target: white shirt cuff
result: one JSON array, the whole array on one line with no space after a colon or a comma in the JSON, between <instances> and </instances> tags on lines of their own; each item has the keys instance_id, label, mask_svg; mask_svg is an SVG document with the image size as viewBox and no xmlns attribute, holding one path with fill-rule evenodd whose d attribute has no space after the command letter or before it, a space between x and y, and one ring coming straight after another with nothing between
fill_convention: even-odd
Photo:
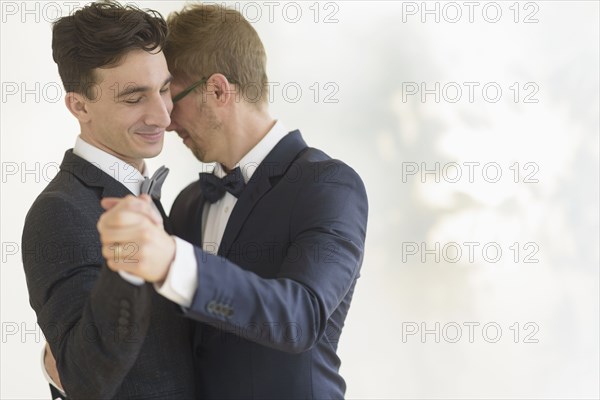
<instances>
[{"instance_id":1,"label":"white shirt cuff","mask_svg":"<svg viewBox=\"0 0 600 400\"><path fill-rule=\"evenodd\" d=\"M175 239L176 245L176 250L175 257L170 267L167 277L162 285L153 284L157 292L168 299L186 308L190 307L197 288L197 264L193 245L175 236L171 236Z\"/></svg>"},{"instance_id":2,"label":"white shirt cuff","mask_svg":"<svg viewBox=\"0 0 600 400\"><path fill-rule=\"evenodd\" d=\"M134 275L125 271L119 270L118 272L121 277L126 281L134 285L139 286L143 285L145 282L143 278Z\"/></svg>"},{"instance_id":3,"label":"white shirt cuff","mask_svg":"<svg viewBox=\"0 0 600 400\"><path fill-rule=\"evenodd\" d=\"M42 372L47 382L59 391L62 395L66 397L66 395L64 391L58 387L58 386L53 380L48 373L45 366L45 360L46 346L44 341L44 347L42 348L41 357L41 366Z\"/></svg>"}]
</instances>

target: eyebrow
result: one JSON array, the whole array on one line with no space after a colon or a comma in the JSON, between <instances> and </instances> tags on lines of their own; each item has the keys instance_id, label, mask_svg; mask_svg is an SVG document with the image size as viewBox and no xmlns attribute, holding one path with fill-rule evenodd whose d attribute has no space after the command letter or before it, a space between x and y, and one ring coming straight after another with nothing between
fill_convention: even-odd
<instances>
[{"instance_id":1,"label":"eyebrow","mask_svg":"<svg viewBox=\"0 0 600 400\"><path fill-rule=\"evenodd\" d=\"M140 86L126 85L128 86L117 95L117 98L119 98L133 94L137 93L150 91L152 89L148 86ZM163 83L161 86L162 88L173 80L173 76L169 76Z\"/></svg>"}]
</instances>

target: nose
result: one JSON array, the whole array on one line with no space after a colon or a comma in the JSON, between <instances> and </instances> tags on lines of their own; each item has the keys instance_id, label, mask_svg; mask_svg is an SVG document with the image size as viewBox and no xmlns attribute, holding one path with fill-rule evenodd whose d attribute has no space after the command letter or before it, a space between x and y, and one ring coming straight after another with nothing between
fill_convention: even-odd
<instances>
[{"instance_id":1,"label":"nose","mask_svg":"<svg viewBox=\"0 0 600 400\"><path fill-rule=\"evenodd\" d=\"M160 96L153 97L150 102L150 106L147 111L146 124L150 126L157 126L161 128L167 128L171 123L171 119L170 114L173 108L173 104L170 96L162 96L158 95Z\"/></svg>"},{"instance_id":2,"label":"nose","mask_svg":"<svg viewBox=\"0 0 600 400\"><path fill-rule=\"evenodd\" d=\"M171 115L171 119L170 123L166 128L167 131L174 131L179 129L179 126L176 121L176 115L175 117L172 113Z\"/></svg>"}]
</instances>

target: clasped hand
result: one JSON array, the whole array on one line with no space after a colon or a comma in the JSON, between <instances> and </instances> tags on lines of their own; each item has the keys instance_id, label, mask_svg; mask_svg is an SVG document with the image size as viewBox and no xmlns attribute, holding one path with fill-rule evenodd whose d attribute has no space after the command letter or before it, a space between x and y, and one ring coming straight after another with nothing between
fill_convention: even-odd
<instances>
[{"instance_id":1,"label":"clasped hand","mask_svg":"<svg viewBox=\"0 0 600 400\"><path fill-rule=\"evenodd\" d=\"M114 271L124 271L140 277L146 281L160 283L164 281L175 255L175 240L164 231L162 218L153 205L151 198L144 194L138 197L131 195L121 198L104 198L101 202L102 207L106 210L99 219L97 226L102 246L102 253L110 269Z\"/></svg>"}]
</instances>

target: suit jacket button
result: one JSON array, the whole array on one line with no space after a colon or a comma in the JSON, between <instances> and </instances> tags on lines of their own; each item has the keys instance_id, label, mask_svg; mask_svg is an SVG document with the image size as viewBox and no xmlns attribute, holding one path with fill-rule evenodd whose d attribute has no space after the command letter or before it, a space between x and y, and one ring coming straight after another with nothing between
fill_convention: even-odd
<instances>
[{"instance_id":1,"label":"suit jacket button","mask_svg":"<svg viewBox=\"0 0 600 400\"><path fill-rule=\"evenodd\" d=\"M221 314L222 316L223 312L223 306L220 304L216 304L215 307L215 311L217 314Z\"/></svg>"},{"instance_id":2,"label":"suit jacket button","mask_svg":"<svg viewBox=\"0 0 600 400\"><path fill-rule=\"evenodd\" d=\"M215 301L210 301L207 306L207 311L211 313L215 313L216 309L216 305L217 306Z\"/></svg>"},{"instance_id":3,"label":"suit jacket button","mask_svg":"<svg viewBox=\"0 0 600 400\"><path fill-rule=\"evenodd\" d=\"M119 326L118 328L117 326L117 334L119 338L123 338L127 336L129 334L129 330L127 327L123 326Z\"/></svg>"}]
</instances>

